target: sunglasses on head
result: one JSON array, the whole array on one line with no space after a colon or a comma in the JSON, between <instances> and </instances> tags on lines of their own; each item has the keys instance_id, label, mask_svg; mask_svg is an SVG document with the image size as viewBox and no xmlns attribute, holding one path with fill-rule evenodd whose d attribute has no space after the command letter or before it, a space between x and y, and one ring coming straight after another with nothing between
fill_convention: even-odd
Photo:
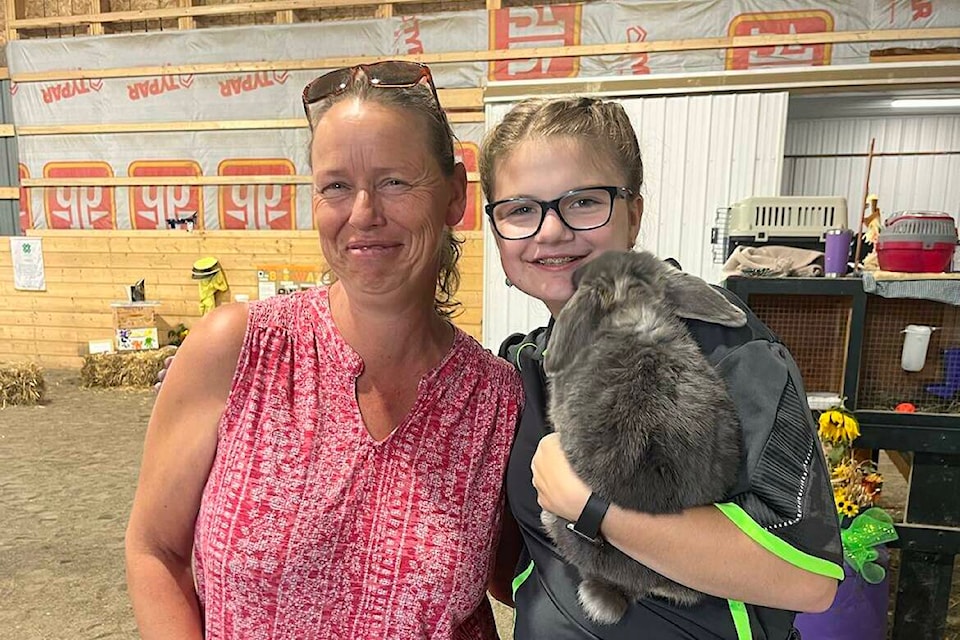
<instances>
[{"instance_id":1,"label":"sunglasses on head","mask_svg":"<svg viewBox=\"0 0 960 640\"><path fill-rule=\"evenodd\" d=\"M376 88L393 89L403 89L415 87L425 79L431 90L439 112L445 118L430 69L425 65L416 62L400 61L384 61L370 64L363 64L335 70L318 77L305 86L302 96L303 106L308 119L310 119L310 106L329 97L339 95L347 90L361 71L368 84Z\"/></svg>"}]
</instances>

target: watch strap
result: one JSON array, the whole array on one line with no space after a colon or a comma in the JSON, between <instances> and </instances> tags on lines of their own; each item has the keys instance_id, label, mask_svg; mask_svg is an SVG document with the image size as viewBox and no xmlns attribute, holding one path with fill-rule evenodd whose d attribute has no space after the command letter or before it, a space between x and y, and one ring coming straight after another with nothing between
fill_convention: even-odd
<instances>
[{"instance_id":1,"label":"watch strap","mask_svg":"<svg viewBox=\"0 0 960 640\"><path fill-rule=\"evenodd\" d=\"M576 522L568 522L567 529L594 544L602 544L602 539L600 536L600 529L602 521L609 507L609 503L596 493L591 493L579 517Z\"/></svg>"}]
</instances>

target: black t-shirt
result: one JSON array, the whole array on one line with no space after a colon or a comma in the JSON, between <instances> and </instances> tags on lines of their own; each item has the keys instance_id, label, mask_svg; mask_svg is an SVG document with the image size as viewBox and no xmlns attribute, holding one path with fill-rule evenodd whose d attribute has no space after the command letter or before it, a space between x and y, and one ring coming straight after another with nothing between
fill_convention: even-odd
<instances>
[{"instance_id":1,"label":"black t-shirt","mask_svg":"<svg viewBox=\"0 0 960 640\"><path fill-rule=\"evenodd\" d=\"M745 533L787 561L811 571L839 579L843 576L838 521L826 466L796 366L787 349L730 291L717 289L747 313L748 325L735 329L698 321L686 323L710 363L716 368L736 406L743 431L744 452L736 485L720 508ZM542 528L530 464L540 439L551 431L545 419L546 387L541 357L549 338L550 327L543 327L525 336L517 334L504 341L500 353L520 369L527 398L509 462L506 483L509 506L520 527L525 546L515 572L514 587L516 607L515 640L651 639L662 640L784 640L792 636L794 613L707 596L694 607L678 607L656 597L634 602L617 625L596 625L584 616L577 599L578 570L563 560Z\"/></svg>"}]
</instances>

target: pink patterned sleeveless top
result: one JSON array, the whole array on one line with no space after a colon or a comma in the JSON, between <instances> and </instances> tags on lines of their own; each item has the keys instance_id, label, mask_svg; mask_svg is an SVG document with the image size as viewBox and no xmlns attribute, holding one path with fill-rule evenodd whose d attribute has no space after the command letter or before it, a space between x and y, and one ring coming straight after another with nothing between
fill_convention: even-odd
<instances>
[{"instance_id":1,"label":"pink patterned sleeveless top","mask_svg":"<svg viewBox=\"0 0 960 640\"><path fill-rule=\"evenodd\" d=\"M513 368L458 329L450 353L419 381L419 395L407 418L383 442L374 441L362 423L354 385L364 365L332 323L326 288L251 303L247 331L230 396L219 426L217 453L203 496L195 533L195 572L207 640L306 639L493 639L497 637L485 591L503 499L502 479L522 401L522 389Z\"/></svg>"}]
</instances>

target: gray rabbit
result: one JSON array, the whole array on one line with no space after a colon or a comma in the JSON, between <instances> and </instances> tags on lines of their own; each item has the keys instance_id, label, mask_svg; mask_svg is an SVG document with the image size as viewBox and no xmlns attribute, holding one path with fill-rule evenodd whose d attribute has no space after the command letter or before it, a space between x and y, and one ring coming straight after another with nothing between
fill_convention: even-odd
<instances>
[{"instance_id":1,"label":"gray rabbit","mask_svg":"<svg viewBox=\"0 0 960 640\"><path fill-rule=\"evenodd\" d=\"M549 415L573 469L599 496L624 508L658 514L675 513L690 507L722 500L735 481L740 462L741 432L735 409L718 374L706 359L680 318L695 319L736 328L746 323L745 313L700 279L682 272L646 252L607 252L578 270L574 276L575 292L556 319L543 363L550 388ZM684 605L696 604L703 594L672 581L633 560L610 545L594 545L568 530L565 521L545 511L541 522L566 559L578 567L582 580L577 593L588 618L603 624L615 624L626 611L629 602L653 595Z\"/></svg>"}]
</instances>

